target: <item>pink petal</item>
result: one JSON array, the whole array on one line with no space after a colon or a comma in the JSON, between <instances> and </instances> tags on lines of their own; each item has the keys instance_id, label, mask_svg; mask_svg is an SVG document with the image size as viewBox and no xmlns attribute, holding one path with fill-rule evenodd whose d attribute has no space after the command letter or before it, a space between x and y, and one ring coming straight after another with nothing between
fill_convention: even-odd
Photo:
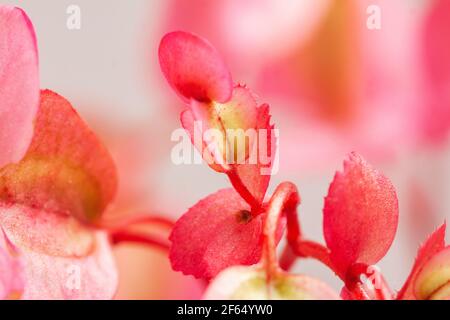
<instances>
[{"instance_id":1,"label":"pink petal","mask_svg":"<svg viewBox=\"0 0 450 320\"><path fill-rule=\"evenodd\" d=\"M32 24L24 12L20 9L8 6L0 5L0 122L0 150L2 150L0 157L0 167L12 162L18 162L24 155L32 138L33 130L33 122L39 103L39 88L38 55L35 35Z\"/></svg>"},{"instance_id":2,"label":"pink petal","mask_svg":"<svg viewBox=\"0 0 450 320\"><path fill-rule=\"evenodd\" d=\"M106 235L101 232L85 227L73 217L17 205L8 207L2 206L0 210L0 224L11 242L19 249L25 276L25 284L22 299L110 299L114 296L118 281L113 256Z\"/></svg>"},{"instance_id":3,"label":"pink petal","mask_svg":"<svg viewBox=\"0 0 450 320\"><path fill-rule=\"evenodd\" d=\"M251 219L249 205L232 189L226 189L211 195L200 201L178 220L170 237L172 244L170 252L170 259L174 270L181 271L187 275L192 275L198 278L212 278L225 268L235 265L249 265L257 263L261 255L262 243L262 233L263 217L261 216Z\"/></svg>"},{"instance_id":4,"label":"pink petal","mask_svg":"<svg viewBox=\"0 0 450 320\"><path fill-rule=\"evenodd\" d=\"M420 248L413 267L408 278L405 283L398 295L397 299L416 299L416 296L414 294L413 286L417 277L419 273L423 267L433 256L445 248L445 236L446 224L444 224L430 235L426 241Z\"/></svg>"},{"instance_id":5,"label":"pink petal","mask_svg":"<svg viewBox=\"0 0 450 320\"><path fill-rule=\"evenodd\" d=\"M167 80L172 87L180 96L184 100L188 102L192 99L204 102L215 101L224 103L231 97L233 85L231 76L224 62L214 47L204 39L190 33L178 31L165 35L160 44L159 51L159 56L161 68Z\"/></svg>"},{"instance_id":6,"label":"pink petal","mask_svg":"<svg viewBox=\"0 0 450 320\"><path fill-rule=\"evenodd\" d=\"M276 300L280 299L299 300L336 300L340 298L328 285L314 278L301 275L296 275L280 274L268 287L266 274L260 268L252 267L237 266L229 268L220 273L209 285L204 296L206 300L231 300L235 299L242 300L266 300L271 299Z\"/></svg>"},{"instance_id":7,"label":"pink petal","mask_svg":"<svg viewBox=\"0 0 450 320\"><path fill-rule=\"evenodd\" d=\"M357 153L352 153L344 163L344 171L336 173L334 180L331 184L325 202L324 211L324 233L327 245L331 251L331 259L343 275L352 264L359 263L370 265L375 263L385 255L392 243L396 232L398 221L398 202L394 187L386 177L371 167Z\"/></svg>"},{"instance_id":8,"label":"pink petal","mask_svg":"<svg viewBox=\"0 0 450 320\"><path fill-rule=\"evenodd\" d=\"M263 133L258 138L257 144L258 156L256 163L253 161L248 161L244 164L236 165L236 172L244 186L249 190L258 203L262 204L270 181L272 171L272 167L274 163L277 150L276 149L276 138L273 131L274 126L270 124L270 107L266 104L258 107L258 112L256 128L259 133ZM266 130L264 134L261 130Z\"/></svg>"},{"instance_id":9,"label":"pink petal","mask_svg":"<svg viewBox=\"0 0 450 320\"><path fill-rule=\"evenodd\" d=\"M85 222L94 223L99 221L106 207L113 199L117 186L117 179L115 166L110 154L86 125L66 99L48 90L41 93L41 104L35 122L34 136L26 155L19 163L6 166L0 170L0 201L7 203L20 204L62 214L70 214Z\"/></svg>"},{"instance_id":10,"label":"pink petal","mask_svg":"<svg viewBox=\"0 0 450 320\"><path fill-rule=\"evenodd\" d=\"M0 300L15 298L19 298L22 294L24 285L23 262L17 250L5 235L3 230L0 226L0 296Z\"/></svg>"},{"instance_id":11,"label":"pink petal","mask_svg":"<svg viewBox=\"0 0 450 320\"><path fill-rule=\"evenodd\" d=\"M238 162L246 159L249 155L250 148L246 148L244 144L240 145L234 142L241 141L245 138L245 132L250 129L256 129L258 118L258 110L256 101L252 93L246 88L238 85L233 91L233 96L228 102L223 104L215 103L204 103L193 100L190 104L190 109L182 113L181 120L183 126L187 131L191 137L192 142L202 155L205 161L214 169L220 172L224 172L230 169L231 166ZM209 133L214 133L213 130L220 136L209 137ZM231 129L231 133L236 133L236 137L232 137L228 134ZM250 139L250 147L255 142ZM242 130L240 134L237 130Z\"/></svg>"},{"instance_id":12,"label":"pink petal","mask_svg":"<svg viewBox=\"0 0 450 320\"><path fill-rule=\"evenodd\" d=\"M210 103L202 103L194 100L190 103L191 108L183 112L181 116L182 125L190 135L192 142L202 155L204 160L215 170L219 172L227 172L234 168L240 181L260 205L262 203L270 180L271 168L275 158L276 145L273 131L274 127L270 123L270 109L268 105L258 106L254 96L248 88L241 86L235 86L232 97L226 104ZM215 140L217 147L212 150L206 149L212 144L210 140L202 138L207 131L213 129L220 133L223 139ZM238 187L237 191L242 193ZM240 194L245 198L245 194ZM235 136L228 133L232 132Z\"/></svg>"}]
</instances>

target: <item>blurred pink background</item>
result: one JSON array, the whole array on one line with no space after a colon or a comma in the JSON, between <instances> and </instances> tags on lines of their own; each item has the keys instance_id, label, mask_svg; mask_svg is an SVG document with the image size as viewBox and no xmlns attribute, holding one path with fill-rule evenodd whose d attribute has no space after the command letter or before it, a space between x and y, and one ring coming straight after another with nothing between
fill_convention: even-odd
<instances>
[{"instance_id":1,"label":"blurred pink background","mask_svg":"<svg viewBox=\"0 0 450 320\"><path fill-rule=\"evenodd\" d=\"M194 32L209 39L223 53L236 82L246 83L264 101L271 105L274 123L280 131L280 171L272 177L271 190L280 182L289 179L298 185L303 201L299 210L305 233L311 238L322 241L322 205L330 182L348 151L358 151L392 180L398 192L400 204L400 228L392 249L379 266L391 285L397 290L404 281L412 265L416 249L429 233L450 216L450 144L448 132L450 125L450 1L386 0L286 0L208 1L204 0L134 1L108 0L24 0L3 2L23 7L34 23L38 37L42 86L56 91L68 98L110 149L119 168L120 188L116 203L111 209L115 214L156 213L176 219L201 198L230 185L225 177L214 172L205 165L176 166L171 160L171 132L180 127L178 119L183 106L169 89L159 70L157 48L163 34L178 29ZM171 271L166 253L136 246L121 246L116 249L121 277L118 298L126 299L200 298L203 286L201 282ZM320 277L339 290L340 281L319 263L301 260L296 265L296 271ZM69 30L66 26L68 5L78 5L81 10L81 30ZM369 30L367 7L375 4L381 11L381 30Z\"/></svg>"}]
</instances>

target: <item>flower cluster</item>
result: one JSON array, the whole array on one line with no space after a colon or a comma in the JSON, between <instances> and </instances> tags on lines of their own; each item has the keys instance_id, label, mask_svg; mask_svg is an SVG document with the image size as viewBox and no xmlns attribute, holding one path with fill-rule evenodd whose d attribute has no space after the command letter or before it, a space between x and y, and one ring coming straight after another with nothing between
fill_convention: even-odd
<instances>
[{"instance_id":1,"label":"flower cluster","mask_svg":"<svg viewBox=\"0 0 450 320\"><path fill-rule=\"evenodd\" d=\"M205 299L346 299L350 300L429 299L450 299L450 246L445 244L445 223L429 236L418 252L416 260L404 285L398 292L391 289L376 265L387 253L395 238L399 217L399 206L395 188L388 178L369 164L356 152L349 153L342 170L336 173L324 200L323 215L324 245L311 240L302 232L298 210L301 200L297 186L291 182L281 182L270 196L267 192L278 152L277 136L268 104L258 102L259 98L246 86L235 82L219 52L206 40L192 33L178 31L164 35L159 48L159 61L164 75L185 106L180 116L181 124L206 163L215 171L228 177L231 187L207 196L192 207L174 224L164 217L147 215L132 217L125 221L112 221L109 208L115 196L118 183L116 168L111 155L66 99L54 92L40 88L37 42L32 23L21 9L0 4L0 214L0 299L112 299L117 291L118 276L111 246L123 242L136 242L168 250L172 269L208 282ZM312 258L325 265L342 280L342 291L337 293L321 280L290 271L295 259ZM158 225L170 231L169 239L154 237L145 231L136 232L135 227L145 224ZM431 64L430 74L437 83L445 82Z\"/></svg>"},{"instance_id":2,"label":"flower cluster","mask_svg":"<svg viewBox=\"0 0 450 320\"><path fill-rule=\"evenodd\" d=\"M300 197L296 186L290 182L281 183L270 198L265 196L271 176L261 174L261 163L247 163L243 165L228 164L223 154L224 148L216 147L202 153L205 161L214 169L228 176L233 188L219 191L198 202L176 222L171 234L170 260L174 269L195 277L212 280L204 297L211 299L216 298L330 299L337 298L361 300L366 299L440 299L449 297L449 247L444 244L445 224L432 234L419 251L415 265L403 288L398 294L391 290L375 265L385 256L393 241L397 230L399 212L396 191L389 179L372 167L358 153L351 153L345 161L343 171L337 172L326 196L323 211L323 228L326 246L309 240L302 233L297 213ZM207 40L190 33L178 31L166 35L161 42L159 52L161 68L168 82L187 106L181 115L181 123L192 137L195 129L194 122L199 121L207 127L216 127L224 131L224 137L216 141L204 136L199 144L193 141L197 148L216 142L220 146L224 144L234 146L235 141L227 136L226 129L272 128L268 104L258 107L254 94L245 86L233 84L231 75L217 51ZM316 259L330 268L344 283L341 295L337 294L321 281L304 275L294 275L288 272L296 257ZM277 245L285 233L288 245L281 258L277 259ZM269 134L264 137L269 143L275 153L277 144L273 136ZM246 155L252 144L248 143L241 153ZM364 283L362 276L368 277L370 281Z\"/></svg>"}]
</instances>

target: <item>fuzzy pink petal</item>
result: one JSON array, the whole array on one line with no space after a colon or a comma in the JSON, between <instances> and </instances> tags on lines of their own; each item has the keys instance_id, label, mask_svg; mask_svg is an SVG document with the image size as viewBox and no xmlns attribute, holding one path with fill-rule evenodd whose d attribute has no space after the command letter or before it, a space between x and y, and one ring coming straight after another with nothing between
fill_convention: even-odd
<instances>
[{"instance_id":1,"label":"fuzzy pink petal","mask_svg":"<svg viewBox=\"0 0 450 320\"><path fill-rule=\"evenodd\" d=\"M31 207L64 214L70 214L85 222L94 223L99 221L106 207L113 199L117 186L117 178L115 165L109 153L72 107L67 100L53 92L46 90L41 93L41 104L36 119L34 134L31 144L25 156L19 163L7 165L0 170L0 200L5 203L22 204Z\"/></svg>"},{"instance_id":2,"label":"fuzzy pink petal","mask_svg":"<svg viewBox=\"0 0 450 320\"><path fill-rule=\"evenodd\" d=\"M433 256L445 248L445 238L446 224L444 224L430 235L426 242L421 246L419 250L413 267L410 273L408 278L405 283L398 295L398 299L416 299L413 288L417 276L423 267Z\"/></svg>"},{"instance_id":3,"label":"fuzzy pink petal","mask_svg":"<svg viewBox=\"0 0 450 320\"><path fill-rule=\"evenodd\" d=\"M24 251L23 258L26 266L25 273L28 280L23 295L23 299L41 299L100 300L108 300L113 298L116 292L118 283L118 276L116 271L114 258L106 234L102 232L96 232L95 237L95 249L92 253L85 257L77 258L57 257L43 254L31 251Z\"/></svg>"},{"instance_id":4,"label":"fuzzy pink petal","mask_svg":"<svg viewBox=\"0 0 450 320\"><path fill-rule=\"evenodd\" d=\"M23 262L17 250L5 235L3 230L0 226L0 300L15 298L20 298L23 292L24 284Z\"/></svg>"},{"instance_id":5,"label":"fuzzy pink petal","mask_svg":"<svg viewBox=\"0 0 450 320\"><path fill-rule=\"evenodd\" d=\"M13 245L18 248L23 265L25 277L25 284L22 299L111 299L115 293L118 281L112 252L105 234L90 228L86 227L70 216L53 213L18 205L0 207L0 224Z\"/></svg>"},{"instance_id":6,"label":"fuzzy pink petal","mask_svg":"<svg viewBox=\"0 0 450 320\"><path fill-rule=\"evenodd\" d=\"M328 194L325 199L324 214L324 233L327 245L331 251L331 259L343 275L352 264L359 263L370 265L375 263L385 255L392 243L396 232L398 221L398 201L394 187L387 178L368 164L356 153L352 153L344 163L344 171L336 173L335 177L330 186Z\"/></svg>"},{"instance_id":7,"label":"fuzzy pink petal","mask_svg":"<svg viewBox=\"0 0 450 320\"><path fill-rule=\"evenodd\" d=\"M231 96L233 87L231 75L226 65L214 47L204 39L190 33L178 31L165 35L160 44L159 51L159 56L161 68L170 85L180 96L184 101L188 102L192 99L200 101L208 101L227 102Z\"/></svg>"},{"instance_id":8,"label":"fuzzy pink petal","mask_svg":"<svg viewBox=\"0 0 450 320\"><path fill-rule=\"evenodd\" d=\"M20 9L8 6L0 5L0 131L0 167L12 162L18 162L24 155L32 138L33 130L33 122L39 103L39 86L38 55L35 34L32 24L24 12Z\"/></svg>"},{"instance_id":9,"label":"fuzzy pink petal","mask_svg":"<svg viewBox=\"0 0 450 320\"><path fill-rule=\"evenodd\" d=\"M250 206L232 189L226 189L211 195L200 201L178 220L170 237L172 244L170 252L170 259L174 270L181 271L187 275L192 275L198 278L212 278L225 268L235 265L249 265L257 263L261 255L262 243L262 231L263 219L261 215L250 220Z\"/></svg>"}]
</instances>

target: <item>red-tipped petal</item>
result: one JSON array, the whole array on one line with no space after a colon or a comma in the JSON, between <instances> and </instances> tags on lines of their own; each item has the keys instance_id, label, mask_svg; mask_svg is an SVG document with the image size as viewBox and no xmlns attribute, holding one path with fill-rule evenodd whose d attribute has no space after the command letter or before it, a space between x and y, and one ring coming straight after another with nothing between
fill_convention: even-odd
<instances>
[{"instance_id":1,"label":"red-tipped petal","mask_svg":"<svg viewBox=\"0 0 450 320\"><path fill-rule=\"evenodd\" d=\"M445 238L446 224L444 224L430 235L426 242L421 246L419 250L413 267L408 278L405 283L398 295L397 299L416 299L413 287L418 274L426 263L437 253L444 249L445 245Z\"/></svg>"},{"instance_id":2,"label":"red-tipped petal","mask_svg":"<svg viewBox=\"0 0 450 320\"><path fill-rule=\"evenodd\" d=\"M24 286L24 279L23 262L16 247L11 243L4 233L3 229L0 226L0 300L20 298L22 294Z\"/></svg>"},{"instance_id":3,"label":"red-tipped petal","mask_svg":"<svg viewBox=\"0 0 450 320\"><path fill-rule=\"evenodd\" d=\"M249 205L232 189L226 189L211 195L200 201L185 214L176 224L170 237L172 244L170 252L170 259L174 270L181 271L185 274L194 276L198 278L212 278L225 268L235 265L249 265L257 263L261 257L262 243L262 234L263 216L258 216L252 219Z\"/></svg>"},{"instance_id":4,"label":"red-tipped petal","mask_svg":"<svg viewBox=\"0 0 450 320\"><path fill-rule=\"evenodd\" d=\"M161 41L159 49L159 58L161 68L167 80L174 90L181 96L186 103L192 99L205 102L211 101L215 101L223 103L229 100L231 96L233 87L231 75L226 65L214 47L206 40L193 34L185 32L177 31L165 35Z\"/></svg>"},{"instance_id":5,"label":"red-tipped petal","mask_svg":"<svg viewBox=\"0 0 450 320\"><path fill-rule=\"evenodd\" d=\"M324 211L324 233L327 245L331 251L331 258L342 277L352 264L359 263L370 265L376 263L385 255L392 243L396 232L398 221L398 201L394 187L387 178L368 164L356 153L352 153L344 163L344 171L336 173L335 177L330 186L328 194L325 200Z\"/></svg>"},{"instance_id":6,"label":"red-tipped petal","mask_svg":"<svg viewBox=\"0 0 450 320\"><path fill-rule=\"evenodd\" d=\"M108 152L86 125L66 99L50 91L43 91L41 95L41 104L36 118L34 135L30 146L24 158L19 163L9 165L0 170L0 198L3 203L23 204L29 207L39 208L49 212L72 215L83 221L93 223L98 221L106 207L114 197L117 185L116 169Z\"/></svg>"},{"instance_id":7,"label":"red-tipped petal","mask_svg":"<svg viewBox=\"0 0 450 320\"><path fill-rule=\"evenodd\" d=\"M0 167L12 162L18 162L24 155L32 138L33 130L33 122L39 103L39 89L38 56L34 29L26 14L20 9L8 6L0 5L0 131Z\"/></svg>"}]
</instances>

